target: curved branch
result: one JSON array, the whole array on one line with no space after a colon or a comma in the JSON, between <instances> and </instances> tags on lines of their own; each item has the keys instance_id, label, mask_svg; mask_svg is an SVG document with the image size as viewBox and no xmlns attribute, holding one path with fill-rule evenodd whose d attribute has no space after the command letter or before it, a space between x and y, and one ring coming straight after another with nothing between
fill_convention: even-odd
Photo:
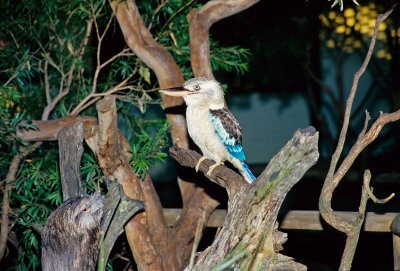
<instances>
[{"instance_id":1,"label":"curved branch","mask_svg":"<svg viewBox=\"0 0 400 271\"><path fill-rule=\"evenodd\" d=\"M153 70L157 78L161 88L167 88L182 85L184 81L182 72L177 65L168 51L154 40L149 30L145 25L133 0L125 1L112 1L110 4L115 13L126 42L132 50L147 66ZM186 264L186 257L187 251L190 253L197 225L197 223L192 224L188 223L187 228L181 227L174 229L174 233L168 236L168 255L162 254L166 247L160 246L161 256L163 260L163 264L166 270L181 270ZM183 205L184 209L190 207L191 212L181 213L185 220L198 221L203 215L203 210L207 208L206 221L216 205L215 201L200 188L196 187L193 183L188 182L178 177L178 182L183 200ZM186 120L182 113L177 114L175 109L180 109L183 105L183 99L179 98L170 97L163 95L162 98L166 113L167 118L171 125L170 131L171 131L172 142L181 148L188 149L189 145L188 140ZM202 205L193 205L193 195L197 195L201 199ZM182 240L177 236L185 236L186 243L182 246ZM206 208L203 206L210 206Z\"/></svg>"},{"instance_id":2,"label":"curved branch","mask_svg":"<svg viewBox=\"0 0 400 271\"><path fill-rule=\"evenodd\" d=\"M195 77L201 77L214 78L212 71L210 57L210 48L208 31L214 23L220 20L233 15L250 7L260 0L213 0L204 5L200 10L193 9L188 15L187 18L190 24L189 29L190 45L191 51L190 55L192 68Z\"/></svg>"},{"instance_id":3,"label":"curved branch","mask_svg":"<svg viewBox=\"0 0 400 271\"><path fill-rule=\"evenodd\" d=\"M120 134L117 128L117 114L116 110L115 97L109 96L103 99L96 104L99 122L98 126L92 126L85 133L85 139L87 143L96 155L98 162L105 176L111 179L117 179L122 186L125 193L130 198L135 199L144 200L144 194L140 184L141 180L135 175L129 163L120 139ZM146 212L137 215L126 224L125 230L130 247L140 270L162 270L162 262L152 242L146 220ZM152 207L146 206L147 209Z\"/></svg>"},{"instance_id":4,"label":"curved branch","mask_svg":"<svg viewBox=\"0 0 400 271\"><path fill-rule=\"evenodd\" d=\"M364 188L367 192L369 197L370 198L376 203L383 204L387 202L392 199L395 195L395 193L393 193L384 199L378 199L373 193L373 189L370 185L371 174L369 170L366 170L364 174L364 183L363 181Z\"/></svg>"},{"instance_id":5,"label":"curved branch","mask_svg":"<svg viewBox=\"0 0 400 271\"><path fill-rule=\"evenodd\" d=\"M278 254L275 247L279 250L278 244L283 242L281 236L276 233L276 219L282 203L290 189L299 181L307 170L317 162L319 156L318 149L318 134L313 127L296 130L293 137L271 160L268 166L252 185L245 185L229 198L227 215L223 226L212 245L199 255L191 271L200 270L212 270L217 264L239 255L245 254L239 264L239 270L274 270L272 266L278 262L283 265L289 264L289 260L282 255ZM296 270L305 270L304 265L297 265ZM228 186L234 182L230 179Z\"/></svg>"},{"instance_id":6,"label":"curved branch","mask_svg":"<svg viewBox=\"0 0 400 271\"><path fill-rule=\"evenodd\" d=\"M239 191L241 187L249 185L248 184L241 175L230 169L226 167L222 166L217 167L212 171L210 176L207 176L207 174L209 167L216 163L209 159L205 159L200 165L199 170L205 174L205 176L222 187L226 188L229 196L233 195L237 191ZM174 158L177 162L183 166L188 167L195 168L195 167L202 156L195 151L182 149L174 145L169 150L172 158Z\"/></svg>"},{"instance_id":7,"label":"curved branch","mask_svg":"<svg viewBox=\"0 0 400 271\"><path fill-rule=\"evenodd\" d=\"M167 88L182 85L184 81L182 72L166 49L155 41L144 23L136 6L135 1L131 0L125 1L112 1L110 4L115 13L126 42L133 52L149 67L153 70L157 78L161 88ZM188 144L185 118L180 114L167 114L167 117L171 124L171 132L173 143L182 148L188 148ZM179 98L162 95L162 98L165 108L170 108L183 105L183 99Z\"/></svg>"},{"instance_id":8,"label":"curved branch","mask_svg":"<svg viewBox=\"0 0 400 271\"><path fill-rule=\"evenodd\" d=\"M360 69L355 73L353 82L349 96L347 100L346 105L344 121L337 147L334 154L333 154L329 170L323 186L320 198L319 205L322 217L333 227L343 232L347 233L351 233L352 224L335 214L331 207L332 194L341 180L361 151L376 138L383 126L388 122L397 120L400 116L400 110L390 114L384 114L379 117L371 127L368 132L365 132L366 126L347 156L337 170L335 170L343 148L349 124L351 110L355 94L357 90L359 80L366 69L373 51L380 23L386 19L391 13L394 7L393 7L383 15L378 16L374 32L367 55ZM368 121L368 116L366 122Z\"/></svg>"},{"instance_id":9,"label":"curved branch","mask_svg":"<svg viewBox=\"0 0 400 271\"><path fill-rule=\"evenodd\" d=\"M394 6L383 15L378 16L368 52L362 65L358 71L354 75L354 79L349 96L346 102L344 120L337 147L332 157L331 164L322 189L319 201L319 207L321 215L328 224L340 231L346 233L347 237L345 248L341 260L340 270L350 270L355 251L357 245L362 224L364 220L367 200L373 194L368 192L371 175L367 170L364 175L364 184L362 190L362 194L357 219L347 219L334 212L331 205L332 195L334 191L355 160L363 149L368 145L375 140L384 125L390 122L400 119L400 110L390 114L381 114L367 132L368 122L371 119L367 111L364 127L355 143L348 154L340 165L337 170L336 167L342 152L349 124L352 105L358 86L359 79L365 71L371 57L375 44L380 23L390 15L394 8Z\"/></svg>"}]
</instances>

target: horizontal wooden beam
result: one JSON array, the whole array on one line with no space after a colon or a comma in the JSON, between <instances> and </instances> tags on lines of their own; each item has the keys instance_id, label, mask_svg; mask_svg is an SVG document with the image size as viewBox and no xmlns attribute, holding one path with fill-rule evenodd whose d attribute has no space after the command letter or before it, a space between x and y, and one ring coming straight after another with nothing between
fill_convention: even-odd
<instances>
[{"instance_id":1,"label":"horizontal wooden beam","mask_svg":"<svg viewBox=\"0 0 400 271\"><path fill-rule=\"evenodd\" d=\"M280 224L279 229L303 230L322 230L328 225L322 222L323 221L318 211L313 211L293 210L284 213L280 216L283 218L279 220ZM392 213L378 214L371 212L367 212L364 225L363 230L367 232L391 232L390 227L392 222L399 213ZM223 223L224 223L227 211L223 209L216 209L211 215L207 225L209 227L222 227ZM173 226L177 220L182 209L164 209L164 214L169 226ZM358 214L355 212L335 212L339 215L345 218L354 218Z\"/></svg>"}]
</instances>

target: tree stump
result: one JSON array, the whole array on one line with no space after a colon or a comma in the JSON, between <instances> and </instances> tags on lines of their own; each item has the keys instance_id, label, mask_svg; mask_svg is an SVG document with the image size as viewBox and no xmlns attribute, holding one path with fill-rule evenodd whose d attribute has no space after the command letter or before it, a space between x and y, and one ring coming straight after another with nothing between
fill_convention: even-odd
<instances>
[{"instance_id":1,"label":"tree stump","mask_svg":"<svg viewBox=\"0 0 400 271\"><path fill-rule=\"evenodd\" d=\"M240 187L235 180L226 180L221 184L227 189L229 197L227 217L221 230L211 246L197 256L194 266L189 270L211 270L217 266L238 267L240 271L249 270L306 270L305 266L296 262L291 258L278 253L286 239L286 235L277 231L276 219L282 203L290 189L299 181L307 170L317 162L319 156L318 147L318 132L312 127L296 130L293 137L270 162L262 174L251 184L246 184L242 180ZM172 154L177 161L181 163L181 158L187 155L187 151L180 149ZM192 166L196 165L198 159L193 159ZM204 173L208 168L201 168ZM222 176L214 179L219 183L218 179ZM189 271L188 266L185 270Z\"/></svg>"}]
</instances>

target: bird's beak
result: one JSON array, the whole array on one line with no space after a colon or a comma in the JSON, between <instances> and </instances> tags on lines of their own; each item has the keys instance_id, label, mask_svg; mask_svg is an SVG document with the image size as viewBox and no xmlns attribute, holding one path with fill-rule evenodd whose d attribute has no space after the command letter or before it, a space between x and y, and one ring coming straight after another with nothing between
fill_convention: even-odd
<instances>
[{"instance_id":1,"label":"bird's beak","mask_svg":"<svg viewBox=\"0 0 400 271\"><path fill-rule=\"evenodd\" d=\"M194 92L192 92L187 89L183 87L172 87L174 88L169 88L160 90L158 91L166 95L171 96L184 96L189 94Z\"/></svg>"}]
</instances>

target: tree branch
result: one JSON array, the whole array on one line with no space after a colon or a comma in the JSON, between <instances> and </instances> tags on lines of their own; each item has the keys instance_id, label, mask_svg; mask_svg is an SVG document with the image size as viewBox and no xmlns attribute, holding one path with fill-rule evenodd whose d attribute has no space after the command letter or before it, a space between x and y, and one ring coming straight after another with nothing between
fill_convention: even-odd
<instances>
[{"instance_id":1,"label":"tree branch","mask_svg":"<svg viewBox=\"0 0 400 271\"><path fill-rule=\"evenodd\" d=\"M98 126L92 126L85 134L85 139L87 143L94 152L101 168L106 177L112 179L117 179L122 186L125 193L130 198L144 201L144 195L140 184L141 180L134 174L119 140L120 136L117 127L117 116L115 98L110 96L104 98L96 104L99 122ZM162 262L151 239L147 225L146 213L140 213L130 220L125 227L125 231L127 235L128 242L132 251L139 270L162 270ZM147 209L152 207L146 206Z\"/></svg>"},{"instance_id":2,"label":"tree branch","mask_svg":"<svg viewBox=\"0 0 400 271\"><path fill-rule=\"evenodd\" d=\"M359 136L356 142L337 170L336 167L339 159L342 152L349 124L352 105L358 85L359 80L366 68L371 58L375 43L380 23L390 15L394 7L382 15L378 16L374 32L367 55L360 69L355 73L353 82L349 96L346 103L344 120L337 147L332 157L331 164L322 189L319 202L319 207L321 214L325 221L338 230L347 234L347 240L340 267L340 270L350 270L359 236L360 229L364 219L365 213L366 203L368 199L368 190L364 184L358 215L356 220L346 219L340 216L333 211L331 206L332 194L361 151L375 139L384 125L390 122L400 119L400 110L390 114L382 114L374 123L367 132L368 122L370 118L367 112L364 127ZM367 171L364 177L364 183L369 183L370 176Z\"/></svg>"},{"instance_id":3,"label":"tree branch","mask_svg":"<svg viewBox=\"0 0 400 271\"><path fill-rule=\"evenodd\" d=\"M210 270L220 263L244 253L243 258L238 262L240 270L274 270L280 266L297 266L293 270L305 270L304 266L293 262L287 257L276 253L275 248L280 247L274 245L283 243L282 236L276 233L276 220L278 212L287 193L301 178L304 174L318 159L318 134L313 127L299 129L293 137L279 153L272 158L268 166L252 185L241 185L236 192L230 195L228 205L228 213L222 228L212 245L198 256L192 270ZM187 163L193 166L198 162L196 158ZM227 182L221 182L227 184L227 188L234 183L232 179ZM207 169L207 164L201 167L202 172ZM177 158L182 154L179 150Z\"/></svg>"},{"instance_id":4,"label":"tree branch","mask_svg":"<svg viewBox=\"0 0 400 271\"><path fill-rule=\"evenodd\" d=\"M27 142L46 141L54 141L58 139L58 135L59 131L63 128L73 126L77 122L81 121L84 125L85 132L90 126L97 124L97 118L89 116L69 116L67 117L54 120L36 121L32 121L32 125L36 126L38 128L37 130L29 129L22 129L23 125L20 125L17 130L17 136L22 140ZM21 124L25 124L27 122L21 122Z\"/></svg>"},{"instance_id":5,"label":"tree branch","mask_svg":"<svg viewBox=\"0 0 400 271\"><path fill-rule=\"evenodd\" d=\"M217 167L212 171L210 177L206 174L210 166L216 163L210 159L206 159L199 165L199 170L204 173L207 178L211 181L216 183L222 187L226 188L229 196L233 195L237 191L239 191L241 187L248 185L248 184L241 175L230 169L226 167L222 166ZM195 151L182 149L175 145L169 149L172 158L173 158L181 165L187 167L195 168L199 160L203 156Z\"/></svg>"},{"instance_id":6,"label":"tree branch","mask_svg":"<svg viewBox=\"0 0 400 271\"><path fill-rule=\"evenodd\" d=\"M17 176L17 172L20 161L23 159L31 152L41 145L41 142L38 142L25 149L25 151L16 154L13 158L9 167L6 177L4 181L4 191L3 195L1 220L0 241L0 260L3 258L7 242L7 240L10 228L9 221L9 215L8 217L10 207L9 206L9 195L13 186Z\"/></svg>"},{"instance_id":7,"label":"tree branch","mask_svg":"<svg viewBox=\"0 0 400 271\"><path fill-rule=\"evenodd\" d=\"M161 88L167 88L182 85L184 81L182 72L177 65L168 51L154 40L149 30L145 25L133 0L121 1L112 1L110 4L115 13L125 39L126 43L132 50L147 66L153 70L157 78ZM162 99L166 112L167 119L171 125L170 131L171 131L172 142L181 148L188 149L189 147L186 122L185 117L181 114L176 114L176 108L180 108L183 104L182 98L176 98L162 95ZM184 208L190 205L194 209L190 212L183 213L182 215L191 215L190 219L197 222L203 215L203 206L193 206L191 196L201 192L201 198L203 203L208 202L209 206L216 206L215 201L202 190L191 183L183 180L178 176L178 182L181 192ZM169 256L165 255L165 259L174 259L164 265L167 270L178 270L183 268L187 263L184 254L186 255L186 248L190 254L192 242L188 242L189 246L182 246L181 241L171 236L168 241L169 249ZM180 229L190 240L194 239L197 223L188 224L191 228ZM206 214L206 220L210 214ZM181 234L176 233L176 237Z\"/></svg>"},{"instance_id":8,"label":"tree branch","mask_svg":"<svg viewBox=\"0 0 400 271\"><path fill-rule=\"evenodd\" d=\"M71 197L78 196L83 194L81 178L80 165L81 158L83 151L83 146L84 130L82 122L76 122L73 126L69 127L65 127L61 129L58 136L59 150L59 155L60 175L62 187L63 201L65 201Z\"/></svg>"},{"instance_id":9,"label":"tree branch","mask_svg":"<svg viewBox=\"0 0 400 271\"><path fill-rule=\"evenodd\" d=\"M210 51L209 36L208 32L211 26L216 22L220 20L233 15L250 7L260 0L213 0L208 2L199 10L194 9L188 14L187 18L190 24L189 29L190 45L191 51L190 55L192 68L195 77L201 77L214 78L212 71L210 57Z\"/></svg>"}]
</instances>

